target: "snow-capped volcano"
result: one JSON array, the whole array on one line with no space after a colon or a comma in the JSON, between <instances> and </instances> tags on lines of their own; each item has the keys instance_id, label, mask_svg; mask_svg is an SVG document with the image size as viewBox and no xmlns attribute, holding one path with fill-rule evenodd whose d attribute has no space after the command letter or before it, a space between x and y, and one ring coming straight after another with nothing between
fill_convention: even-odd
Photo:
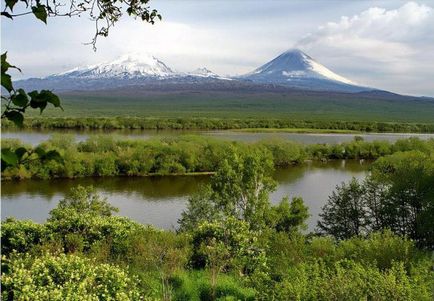
<instances>
[{"instance_id":1,"label":"snow-capped volcano","mask_svg":"<svg viewBox=\"0 0 434 301\"><path fill-rule=\"evenodd\" d=\"M220 76L206 68L199 68L192 72L176 72L159 59L151 55L133 54L126 54L112 61L88 66L78 67L68 71L52 75L42 78L34 78L18 81L17 85L27 90L38 89L52 89L56 91L87 90L100 90L136 86L158 86L161 90L170 85L185 85L190 87L195 85L206 84L230 80Z\"/></svg>"},{"instance_id":2,"label":"snow-capped volcano","mask_svg":"<svg viewBox=\"0 0 434 301\"><path fill-rule=\"evenodd\" d=\"M155 86L162 90L178 89L182 86L189 89L204 88L224 91L229 88L252 89L258 91L275 87L277 89L298 89L311 91L356 92L368 91L373 89L359 86L350 80L343 77L328 69L300 50L294 49L285 52L274 59L251 72L242 76L229 78L220 76L206 68L199 68L191 72L176 72L160 60L151 55L131 54L124 55L112 61L89 66L80 67L61 73L48 76L44 78L34 78L16 82L17 86L27 90L40 89L52 89L56 91L88 90L100 90L142 86L147 87Z\"/></svg>"},{"instance_id":3,"label":"snow-capped volcano","mask_svg":"<svg viewBox=\"0 0 434 301\"><path fill-rule=\"evenodd\" d=\"M361 87L350 80L335 73L326 67L319 63L302 51L298 49L290 49L255 70L240 77L242 79L246 79L254 82L263 83L279 84L299 88L319 90L326 90L349 91L353 92L366 90L367 88Z\"/></svg>"},{"instance_id":4,"label":"snow-capped volcano","mask_svg":"<svg viewBox=\"0 0 434 301\"><path fill-rule=\"evenodd\" d=\"M58 74L49 77L63 76L65 77L98 79L105 78L129 78L150 77L163 78L175 75L175 73L161 61L153 56L147 55L127 54L129 55L124 55L113 61L84 67L80 67Z\"/></svg>"}]
</instances>

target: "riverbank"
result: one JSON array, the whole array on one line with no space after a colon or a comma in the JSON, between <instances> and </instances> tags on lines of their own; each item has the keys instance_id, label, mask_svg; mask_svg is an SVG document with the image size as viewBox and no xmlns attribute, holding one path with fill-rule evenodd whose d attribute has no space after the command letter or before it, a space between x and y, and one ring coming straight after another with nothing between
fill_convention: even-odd
<instances>
[{"instance_id":1,"label":"riverbank","mask_svg":"<svg viewBox=\"0 0 434 301\"><path fill-rule=\"evenodd\" d=\"M140 129L167 130L215 130L238 129L281 129L299 131L326 132L343 131L374 133L434 133L434 123L414 123L392 122L356 121L320 120L306 120L288 119L282 118L278 119L268 118L266 119L254 118L227 119L223 118L169 118L109 117L92 117L86 118L68 117L60 118L38 117L27 117L24 122L24 128L48 129ZM13 123L8 121L2 121L2 128L14 128Z\"/></svg>"},{"instance_id":2,"label":"riverbank","mask_svg":"<svg viewBox=\"0 0 434 301\"><path fill-rule=\"evenodd\" d=\"M276 139L251 143L230 141L214 139L209 137L188 135L184 136L154 138L147 140L138 139L118 138L108 135L94 137L85 141L77 142L73 136L55 136L36 147L33 153L42 152L57 151L60 156L55 160L41 162L31 157L23 159L22 164L7 167L2 173L2 180L35 178L40 179L120 176L181 175L198 175L209 174L215 171L222 161L229 156L254 152L268 152L275 168L301 164L306 160L323 161L341 159L354 159L373 160L396 152L414 150L429 152L434 149L434 139L422 140L415 138L402 139L393 143L385 141L376 141L368 142L358 138L350 142L334 144L301 144L290 141ZM18 151L22 145L18 140L2 140L2 148L8 148L12 151Z\"/></svg>"},{"instance_id":3,"label":"riverbank","mask_svg":"<svg viewBox=\"0 0 434 301\"><path fill-rule=\"evenodd\" d=\"M238 129L234 130L235 132L256 133L291 133L310 134L308 133L315 134L360 134L367 133L362 131L352 130L329 129L322 129L302 128L250 128L246 129Z\"/></svg>"}]
</instances>

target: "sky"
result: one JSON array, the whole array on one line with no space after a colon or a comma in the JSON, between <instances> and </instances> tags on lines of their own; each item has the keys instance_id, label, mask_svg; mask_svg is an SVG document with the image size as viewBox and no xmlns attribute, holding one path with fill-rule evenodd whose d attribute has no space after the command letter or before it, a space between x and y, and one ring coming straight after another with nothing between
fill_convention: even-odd
<instances>
[{"instance_id":1,"label":"sky","mask_svg":"<svg viewBox=\"0 0 434 301\"><path fill-rule=\"evenodd\" d=\"M155 56L177 71L190 71L200 67L205 67L221 75L238 75L249 72L290 48L299 48L334 72L360 84L404 94L434 96L434 0L413 2L405 1L279 1L217 0L175 1L151 0L150 5L162 14L163 20L152 25L124 16L112 29L107 38L99 38L96 53L87 43L94 35L94 24L85 17L77 18L50 18L47 25L30 16L19 17L12 21L1 17L1 52L7 51L10 62L20 67L24 72L16 78L40 77L62 72L80 66L110 61L126 53L147 53Z\"/></svg>"}]
</instances>

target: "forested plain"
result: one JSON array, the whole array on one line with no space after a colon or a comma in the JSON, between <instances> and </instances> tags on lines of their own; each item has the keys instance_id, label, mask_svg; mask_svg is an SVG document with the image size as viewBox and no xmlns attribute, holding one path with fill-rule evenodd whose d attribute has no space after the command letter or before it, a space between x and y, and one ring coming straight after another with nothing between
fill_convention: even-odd
<instances>
[{"instance_id":1,"label":"forested plain","mask_svg":"<svg viewBox=\"0 0 434 301\"><path fill-rule=\"evenodd\" d=\"M146 88L134 87L125 87L125 92L115 90L94 92L60 93L62 101L63 112L48 106L44 112L44 117L129 117L194 118L269 119L280 119L332 121L340 120L345 121L393 122L408 123L433 123L434 107L434 100L430 98L402 97L395 95L384 97L343 94L319 93L312 95L304 90L297 94L252 92L248 93L236 93L205 91L188 91L148 93ZM28 112L34 116L38 116L39 112Z\"/></svg>"},{"instance_id":2,"label":"forested plain","mask_svg":"<svg viewBox=\"0 0 434 301\"><path fill-rule=\"evenodd\" d=\"M153 139L145 141L107 136L93 137L83 142L76 142L73 136L56 136L36 147L29 147L35 154L57 150L59 156L43 163L30 157L22 158L17 167L8 167L3 172L3 178L39 178L130 175L139 176L212 172L210 182L191 197L175 231L167 231L137 223L127 218L113 215L117 210L91 187L76 187L51 211L48 220L42 224L11 219L2 222L2 296L4 300L294 300L432 300L433 274L431 253L434 247L434 227L432 217L434 213L434 140L406 139L392 143L379 141L367 142L359 138L349 143L305 145L277 140L254 143L230 142L195 136ZM277 206L270 203L269 195L277 188L271 173L277 168L313 160L326 161L336 159L374 160L366 180L354 180L338 185L325 204L317 229L311 233L306 232L305 224L310 212L301 198L283 198ZM7 140L1 145L15 151L23 145L19 141Z\"/></svg>"}]
</instances>

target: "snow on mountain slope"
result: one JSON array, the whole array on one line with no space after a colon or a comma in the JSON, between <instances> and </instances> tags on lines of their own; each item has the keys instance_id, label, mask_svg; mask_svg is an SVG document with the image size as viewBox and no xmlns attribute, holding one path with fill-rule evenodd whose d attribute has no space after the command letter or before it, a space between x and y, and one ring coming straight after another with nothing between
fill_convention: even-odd
<instances>
[{"instance_id":1,"label":"snow on mountain slope","mask_svg":"<svg viewBox=\"0 0 434 301\"><path fill-rule=\"evenodd\" d=\"M294 87L311 89L315 90L360 91L368 89L364 87L359 87L356 83L337 74L313 59L302 51L297 49L292 49L283 53L274 59L251 72L239 77L239 78L261 83L266 83L281 84Z\"/></svg>"},{"instance_id":2,"label":"snow on mountain slope","mask_svg":"<svg viewBox=\"0 0 434 301\"><path fill-rule=\"evenodd\" d=\"M293 88L314 91L329 91L354 93L373 90L374 89L359 86L350 80L335 73L319 63L300 50L294 49L285 52L252 72L242 76L229 78L220 76L206 68L199 68L191 72L176 72L160 60L150 55L143 55L131 54L125 55L113 61L77 68L61 73L48 76L44 78L35 78L18 81L17 86L27 90L38 89L52 89L56 91L89 90L100 90L136 86L146 86L157 85L161 90L169 89L169 86L180 85L190 88L209 86L224 91L228 84L232 87L239 86L244 88L248 85L257 90L278 86L285 88Z\"/></svg>"},{"instance_id":3,"label":"snow on mountain slope","mask_svg":"<svg viewBox=\"0 0 434 301\"><path fill-rule=\"evenodd\" d=\"M203 77L212 77L216 78L220 77L219 75L204 67L200 68L197 68L197 69L193 71L188 73L189 75Z\"/></svg>"},{"instance_id":4,"label":"snow on mountain slope","mask_svg":"<svg viewBox=\"0 0 434 301\"><path fill-rule=\"evenodd\" d=\"M48 77L58 76L67 77L100 79L103 78L126 78L149 77L158 77L163 78L172 76L176 74L161 61L154 57L149 55L145 55L127 54L113 61L84 67L75 68L75 69L51 76Z\"/></svg>"},{"instance_id":5,"label":"snow on mountain slope","mask_svg":"<svg viewBox=\"0 0 434 301\"><path fill-rule=\"evenodd\" d=\"M27 90L38 89L52 89L56 91L89 90L100 90L133 86L142 86L157 85L162 89L171 85L180 85L193 86L203 84L207 84L231 80L220 76L206 68L200 68L192 72L177 72L173 70L160 60L150 55L127 54L113 61L89 66L80 67L64 72L52 75L42 78L32 78L16 82L16 85Z\"/></svg>"}]
</instances>

